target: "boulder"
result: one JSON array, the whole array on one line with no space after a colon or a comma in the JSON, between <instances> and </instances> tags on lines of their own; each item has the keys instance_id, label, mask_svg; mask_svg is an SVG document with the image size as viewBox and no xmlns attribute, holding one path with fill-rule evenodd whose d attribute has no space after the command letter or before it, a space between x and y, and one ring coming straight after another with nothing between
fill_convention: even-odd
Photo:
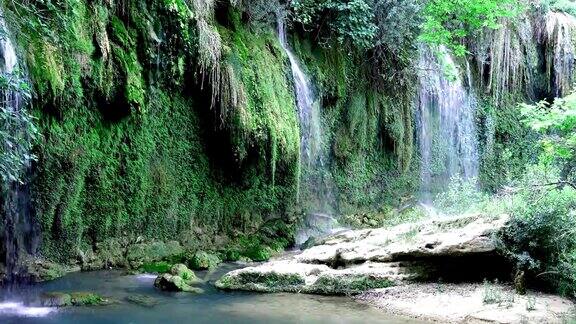
<instances>
[{"instance_id":1,"label":"boulder","mask_svg":"<svg viewBox=\"0 0 576 324\"><path fill-rule=\"evenodd\" d=\"M70 293L58 292L45 292L40 297L40 305L47 307L55 307L78 306L97 306L108 305L114 302L107 298L105 298L97 294L89 292L74 292Z\"/></svg>"},{"instance_id":2,"label":"boulder","mask_svg":"<svg viewBox=\"0 0 576 324\"><path fill-rule=\"evenodd\" d=\"M190 286L184 279L176 275L173 275L166 273L157 277L155 281L154 286L161 290L165 291L180 292L187 292L202 293L203 291L202 289Z\"/></svg>"},{"instance_id":3,"label":"boulder","mask_svg":"<svg viewBox=\"0 0 576 324\"><path fill-rule=\"evenodd\" d=\"M367 261L382 262L388 262L396 260L437 257L457 257L465 255L494 253L496 249L496 242L493 238L493 234L501 231L510 219L507 215L501 215L497 217L488 217L480 215L469 215L455 218L444 219L399 225L389 229L382 228L366 230L346 231L326 239L323 245L318 245L308 249L296 257L297 262L329 264L342 263L353 264Z\"/></svg>"},{"instance_id":4,"label":"boulder","mask_svg":"<svg viewBox=\"0 0 576 324\"><path fill-rule=\"evenodd\" d=\"M242 290L265 292L299 292L319 294L356 294L370 289L387 287L411 281L429 279L433 276L444 276L446 271L458 273L467 273L464 267L475 267L486 263L486 258L498 258L495 235L507 226L509 217L505 215L490 217L479 215L470 215L454 218L438 219L396 226L388 229L360 230L352 230L339 233L323 240L323 244L314 246L288 258L230 272L217 281L216 286L221 289Z\"/></svg>"},{"instance_id":5,"label":"boulder","mask_svg":"<svg viewBox=\"0 0 576 324\"><path fill-rule=\"evenodd\" d=\"M166 291L171 291L176 292L180 291L187 292L201 293L204 291L202 289L190 286L201 281L195 276L193 271L189 269L183 264L177 264L171 267L170 273L165 273L158 276L155 281L154 286L161 290Z\"/></svg>"},{"instance_id":6,"label":"boulder","mask_svg":"<svg viewBox=\"0 0 576 324\"><path fill-rule=\"evenodd\" d=\"M176 264L172 266L169 273L175 276L178 276L183 279L186 283L191 284L199 281L194 272L187 267L183 264Z\"/></svg>"},{"instance_id":7,"label":"boulder","mask_svg":"<svg viewBox=\"0 0 576 324\"><path fill-rule=\"evenodd\" d=\"M74 292L70 294L71 298L72 305L77 306L98 306L107 305L112 303L112 301L97 294L89 292Z\"/></svg>"},{"instance_id":8,"label":"boulder","mask_svg":"<svg viewBox=\"0 0 576 324\"><path fill-rule=\"evenodd\" d=\"M40 297L40 302L42 306L47 307L63 307L72 305L72 299L70 294L58 292L49 292L43 293Z\"/></svg>"}]
</instances>

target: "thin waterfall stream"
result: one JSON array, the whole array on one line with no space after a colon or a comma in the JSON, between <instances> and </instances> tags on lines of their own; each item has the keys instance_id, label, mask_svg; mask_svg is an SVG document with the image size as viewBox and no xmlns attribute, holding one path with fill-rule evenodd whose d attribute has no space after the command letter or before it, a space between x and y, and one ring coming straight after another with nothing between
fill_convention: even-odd
<instances>
[{"instance_id":1,"label":"thin waterfall stream","mask_svg":"<svg viewBox=\"0 0 576 324\"><path fill-rule=\"evenodd\" d=\"M26 99L24 95L27 87L19 67L17 53L1 11L0 13L0 74L4 84L0 90L3 99L0 105L2 112L0 120L0 131L4 133L3 153L11 158L13 162L10 166L2 165L2 179L0 197L0 210L2 217L2 230L0 236L2 243L0 255L6 268L2 271L5 275L4 281L11 282L24 276L23 261L27 256L35 254L39 244L39 228L33 221L30 200L30 187L27 182L33 157L31 150L31 144L33 128L32 119L26 111Z\"/></svg>"},{"instance_id":2,"label":"thin waterfall stream","mask_svg":"<svg viewBox=\"0 0 576 324\"><path fill-rule=\"evenodd\" d=\"M301 173L299 197L302 191L307 194L306 200L314 202L309 205L306 220L306 227L298 235L296 239L298 245L302 244L311 237L329 234L341 229L336 218L333 216L335 212L334 203L335 199L333 191L326 178L328 172L326 163L327 157L326 151L323 147L322 129L319 103L312 89L309 79L304 72L298 60L288 44L285 21L282 14L278 14L278 29L279 41L290 62L293 77L300 124L301 140L300 157Z\"/></svg>"}]
</instances>

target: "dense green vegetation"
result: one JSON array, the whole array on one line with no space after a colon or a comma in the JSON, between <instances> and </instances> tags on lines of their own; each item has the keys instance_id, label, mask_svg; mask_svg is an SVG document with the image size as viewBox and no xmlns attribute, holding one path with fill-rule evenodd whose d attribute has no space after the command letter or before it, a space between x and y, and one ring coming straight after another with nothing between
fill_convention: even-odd
<instances>
[{"instance_id":1,"label":"dense green vegetation","mask_svg":"<svg viewBox=\"0 0 576 324\"><path fill-rule=\"evenodd\" d=\"M1 145L3 149L0 155L0 177L2 184L0 188L0 192L5 190L5 184L11 182L20 182L22 177L21 170L32 161L36 158L30 151L33 142L36 138L37 134L37 129L34 123L33 117L28 114L25 109L25 105L31 98L31 90L29 84L24 81L19 71L0 75L0 89L3 91L14 92L18 94L13 97L7 96L0 105L0 124L4 126L0 130ZM13 105L19 101L21 105Z\"/></svg>"},{"instance_id":2,"label":"dense green vegetation","mask_svg":"<svg viewBox=\"0 0 576 324\"><path fill-rule=\"evenodd\" d=\"M573 296L576 279L575 205L576 199L576 95L568 93L573 83L576 23L563 13L575 13L570 1L467 0L295 0L288 3L262 0L226 1L196 0L71 0L7 1L0 2L28 80L7 75L0 78L0 89L18 91L27 101L27 113L16 114L0 105L0 144L18 149L0 152L0 173L4 184L24 179L31 184L34 213L42 232L41 255L50 260L68 264L89 255L112 255L123 254L121 245L151 244L161 241L177 241L183 246L173 256L163 252L159 258L141 258L131 267L160 272L180 261L196 269L211 269L222 260L264 260L294 244L294 230L309 207L319 204L300 164L301 135L290 64L276 36L276 15L288 20L289 42L314 87L320 109L325 148L329 156L321 178L332 188L335 210L352 224L378 226L413 216L405 207L417 205L420 182L420 159L416 135L415 96L419 84L418 49L446 47L454 56L461 75L471 74L466 87L478 96L476 111L481 168L477 184L455 179L452 187L435 197L435 204L448 214L469 211L492 213L507 212L513 216L513 225L502 239L504 255L531 281ZM348 288L354 291L373 284L354 280ZM5 125L25 125L16 132ZM35 161L31 170L25 170L29 161Z\"/></svg>"}]
</instances>

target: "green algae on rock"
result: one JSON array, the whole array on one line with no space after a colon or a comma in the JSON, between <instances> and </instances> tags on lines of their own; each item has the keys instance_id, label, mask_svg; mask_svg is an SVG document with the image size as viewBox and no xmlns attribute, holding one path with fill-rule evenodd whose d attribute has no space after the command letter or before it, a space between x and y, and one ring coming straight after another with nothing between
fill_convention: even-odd
<instances>
[{"instance_id":1,"label":"green algae on rock","mask_svg":"<svg viewBox=\"0 0 576 324\"><path fill-rule=\"evenodd\" d=\"M200 288L192 287L192 285L200 282L192 270L188 269L186 265L182 264L176 264L170 269L170 273L165 273L158 276L154 282L154 286L159 289L165 291L171 291L175 292L179 291L186 292L201 293L204 291Z\"/></svg>"},{"instance_id":2,"label":"green algae on rock","mask_svg":"<svg viewBox=\"0 0 576 324\"><path fill-rule=\"evenodd\" d=\"M59 292L49 292L43 293L40 297L41 303L43 306L50 307L82 306L102 306L111 304L113 301L107 298L101 296L97 294L89 292L73 292L69 293Z\"/></svg>"},{"instance_id":3,"label":"green algae on rock","mask_svg":"<svg viewBox=\"0 0 576 324\"><path fill-rule=\"evenodd\" d=\"M188 265L191 269L196 270L208 270L216 268L220 264L221 260L217 255L208 253L203 251L199 251L194 254L188 261Z\"/></svg>"}]
</instances>

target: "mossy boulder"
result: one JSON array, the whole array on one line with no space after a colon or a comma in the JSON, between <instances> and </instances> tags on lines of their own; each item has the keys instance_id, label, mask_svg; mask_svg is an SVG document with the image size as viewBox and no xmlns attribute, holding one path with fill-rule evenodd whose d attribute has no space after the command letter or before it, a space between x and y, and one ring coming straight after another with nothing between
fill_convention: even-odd
<instances>
[{"instance_id":1,"label":"mossy boulder","mask_svg":"<svg viewBox=\"0 0 576 324\"><path fill-rule=\"evenodd\" d=\"M213 269L217 267L221 262L220 258L216 255L202 251L194 253L188 261L188 265L191 269L198 270L204 270Z\"/></svg>"},{"instance_id":2,"label":"mossy boulder","mask_svg":"<svg viewBox=\"0 0 576 324\"><path fill-rule=\"evenodd\" d=\"M47 307L63 307L72 305L72 298L70 294L59 292L49 292L43 293L40 297L40 302L42 306Z\"/></svg>"},{"instance_id":3,"label":"mossy boulder","mask_svg":"<svg viewBox=\"0 0 576 324\"><path fill-rule=\"evenodd\" d=\"M111 301L97 294L89 292L75 292L70 294L71 297L71 301L74 306L91 306L106 305L111 303Z\"/></svg>"},{"instance_id":4,"label":"mossy boulder","mask_svg":"<svg viewBox=\"0 0 576 324\"><path fill-rule=\"evenodd\" d=\"M203 290L200 288L192 287L189 282L183 279L182 277L166 273L157 277L154 284L155 287L163 291L180 292L184 292L203 293Z\"/></svg>"},{"instance_id":5,"label":"mossy boulder","mask_svg":"<svg viewBox=\"0 0 576 324\"><path fill-rule=\"evenodd\" d=\"M295 232L293 226L280 219L268 220L255 233L238 235L225 248L220 251L223 258L227 261L254 261L258 262L267 261L272 257L282 252L295 244Z\"/></svg>"},{"instance_id":6,"label":"mossy boulder","mask_svg":"<svg viewBox=\"0 0 576 324\"><path fill-rule=\"evenodd\" d=\"M187 292L201 293L204 291L202 289L190 286L201 281L195 276L194 272L187 267L183 264L176 264L171 268L169 273L165 273L158 276L154 282L154 286L163 291L167 291L180 292L178 291Z\"/></svg>"},{"instance_id":7,"label":"mossy boulder","mask_svg":"<svg viewBox=\"0 0 576 324\"><path fill-rule=\"evenodd\" d=\"M114 302L109 299L94 293L88 292L74 292L70 293L58 292L48 292L42 294L40 298L40 302L42 306L49 307L55 307L78 306L97 306L108 305Z\"/></svg>"},{"instance_id":8,"label":"mossy boulder","mask_svg":"<svg viewBox=\"0 0 576 324\"><path fill-rule=\"evenodd\" d=\"M362 274L346 276L341 276L329 274L327 275L321 275L312 286L308 288L309 292L317 294L334 295L352 295L361 293L372 289L387 288L395 285L395 283L389 279L385 278Z\"/></svg>"},{"instance_id":9,"label":"mossy boulder","mask_svg":"<svg viewBox=\"0 0 576 324\"><path fill-rule=\"evenodd\" d=\"M252 260L258 262L267 261L276 253L273 249L268 246L264 245L258 245L250 247L245 253L245 256Z\"/></svg>"},{"instance_id":10,"label":"mossy boulder","mask_svg":"<svg viewBox=\"0 0 576 324\"><path fill-rule=\"evenodd\" d=\"M187 267L183 264L177 264L172 266L169 273L175 276L178 276L184 280L185 282L189 284L194 283L199 281L194 272Z\"/></svg>"},{"instance_id":11,"label":"mossy boulder","mask_svg":"<svg viewBox=\"0 0 576 324\"><path fill-rule=\"evenodd\" d=\"M225 290L232 290L237 289L258 291L261 292L278 292L283 291L294 292L298 292L301 287L305 284L305 279L298 274L271 273L264 275L247 273L239 276L225 276L216 282L216 287ZM245 289L241 287L250 287L250 289Z\"/></svg>"},{"instance_id":12,"label":"mossy boulder","mask_svg":"<svg viewBox=\"0 0 576 324\"><path fill-rule=\"evenodd\" d=\"M229 272L216 282L216 288L227 290L240 290L275 293L280 292L292 292L327 295L354 295L372 289L389 287L395 285L397 281L407 277L406 269L396 264L392 265L384 264L372 264L368 263L348 269L337 270L322 264L311 264L299 263L287 260L269 262L255 267L244 268Z\"/></svg>"}]
</instances>

